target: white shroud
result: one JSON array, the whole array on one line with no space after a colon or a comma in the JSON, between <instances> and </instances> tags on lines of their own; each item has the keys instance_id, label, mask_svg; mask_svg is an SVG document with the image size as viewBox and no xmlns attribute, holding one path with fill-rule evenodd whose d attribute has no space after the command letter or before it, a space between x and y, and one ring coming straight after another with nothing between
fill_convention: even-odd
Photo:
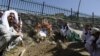
<instances>
[{"instance_id":1,"label":"white shroud","mask_svg":"<svg viewBox=\"0 0 100 56\"><path fill-rule=\"evenodd\" d=\"M70 24L69 22L67 25L70 31L73 32L74 32L79 35L80 39L82 40L83 35L83 31L74 29L69 26Z\"/></svg>"}]
</instances>

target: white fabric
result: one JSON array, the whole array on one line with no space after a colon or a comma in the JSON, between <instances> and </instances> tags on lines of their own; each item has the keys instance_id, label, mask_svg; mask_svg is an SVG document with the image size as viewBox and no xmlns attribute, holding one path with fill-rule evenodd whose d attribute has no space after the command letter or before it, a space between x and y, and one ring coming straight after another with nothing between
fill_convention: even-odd
<instances>
[{"instance_id":1,"label":"white fabric","mask_svg":"<svg viewBox=\"0 0 100 56\"><path fill-rule=\"evenodd\" d=\"M4 38L5 36L6 41L10 41L9 40L11 37L11 35L16 35L17 32L11 27L8 32L8 30L7 30L6 26L5 26L1 24L0 25L0 29L1 33L4 33Z\"/></svg>"},{"instance_id":2,"label":"white fabric","mask_svg":"<svg viewBox=\"0 0 100 56\"><path fill-rule=\"evenodd\" d=\"M9 51L15 47L21 40L22 42L22 37L20 36L18 37L12 42L11 42L6 50Z\"/></svg>"},{"instance_id":3,"label":"white fabric","mask_svg":"<svg viewBox=\"0 0 100 56\"><path fill-rule=\"evenodd\" d=\"M62 36L66 36L67 34L67 30L68 32L67 26L64 27L63 25L60 30L60 32Z\"/></svg>"},{"instance_id":4,"label":"white fabric","mask_svg":"<svg viewBox=\"0 0 100 56\"><path fill-rule=\"evenodd\" d=\"M5 43L7 42L5 37L4 36L3 34L1 37L0 35L0 49L4 44ZM7 30L5 26L1 24L0 25L0 33L5 34L6 34Z\"/></svg>"},{"instance_id":5,"label":"white fabric","mask_svg":"<svg viewBox=\"0 0 100 56\"><path fill-rule=\"evenodd\" d=\"M14 35L17 33L14 33L14 29L13 28L9 29L12 31L7 31L7 29L4 25L0 24L0 33L4 33L4 35L0 36L0 49L5 43L9 42L13 34Z\"/></svg>"},{"instance_id":6,"label":"white fabric","mask_svg":"<svg viewBox=\"0 0 100 56\"><path fill-rule=\"evenodd\" d=\"M12 37L13 36L17 34L17 33L14 29L13 27L10 27L9 31L7 31L5 35L3 36L5 36L7 41L9 41Z\"/></svg>"},{"instance_id":7,"label":"white fabric","mask_svg":"<svg viewBox=\"0 0 100 56\"><path fill-rule=\"evenodd\" d=\"M38 36L45 37L47 36L45 32L41 31L38 33L40 35Z\"/></svg>"},{"instance_id":8,"label":"white fabric","mask_svg":"<svg viewBox=\"0 0 100 56\"><path fill-rule=\"evenodd\" d=\"M2 17L2 23L7 29L8 32L9 30L9 26L7 18L10 12L9 11L5 11Z\"/></svg>"},{"instance_id":9,"label":"white fabric","mask_svg":"<svg viewBox=\"0 0 100 56\"><path fill-rule=\"evenodd\" d=\"M83 31L74 29L69 26L70 24L69 22L67 25L70 31L73 32L74 32L79 35L80 39L82 40Z\"/></svg>"},{"instance_id":10,"label":"white fabric","mask_svg":"<svg viewBox=\"0 0 100 56\"><path fill-rule=\"evenodd\" d=\"M66 29L60 29L60 31L61 35L66 36L67 34L67 33Z\"/></svg>"}]
</instances>

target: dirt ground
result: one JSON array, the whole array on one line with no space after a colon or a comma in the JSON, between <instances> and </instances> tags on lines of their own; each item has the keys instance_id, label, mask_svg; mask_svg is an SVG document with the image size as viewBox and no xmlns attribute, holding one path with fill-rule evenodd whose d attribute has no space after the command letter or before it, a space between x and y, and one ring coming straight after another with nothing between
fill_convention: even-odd
<instances>
[{"instance_id":1,"label":"dirt ground","mask_svg":"<svg viewBox=\"0 0 100 56\"><path fill-rule=\"evenodd\" d=\"M31 38L28 38L24 39L24 40L26 47L26 51L25 51L23 56L89 56L89 55L86 50L85 50L83 45L81 44L83 43L75 43L67 42L63 44L58 45L54 45L47 41L46 41L39 43L35 43ZM25 48L21 47L18 47L17 45L17 49L16 47L17 51L15 50L11 50L11 51L6 53L5 56L20 56L20 54L21 52L17 50L21 50L21 51Z\"/></svg>"},{"instance_id":2,"label":"dirt ground","mask_svg":"<svg viewBox=\"0 0 100 56\"><path fill-rule=\"evenodd\" d=\"M82 46L83 45L78 45L78 43L71 43L67 44L66 48L58 47L55 45L50 44L46 42L41 42L43 43L36 44L35 46L31 46L28 48L27 49L24 55L25 56L89 56L89 55Z\"/></svg>"}]
</instances>

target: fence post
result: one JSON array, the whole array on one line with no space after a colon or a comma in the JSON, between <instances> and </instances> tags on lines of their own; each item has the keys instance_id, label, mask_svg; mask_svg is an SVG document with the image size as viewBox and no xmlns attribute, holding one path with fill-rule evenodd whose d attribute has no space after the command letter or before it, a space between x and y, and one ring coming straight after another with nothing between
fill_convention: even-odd
<instances>
[{"instance_id":1,"label":"fence post","mask_svg":"<svg viewBox=\"0 0 100 56\"><path fill-rule=\"evenodd\" d=\"M71 21L72 19L72 7L71 9Z\"/></svg>"},{"instance_id":2,"label":"fence post","mask_svg":"<svg viewBox=\"0 0 100 56\"><path fill-rule=\"evenodd\" d=\"M10 8L10 6L11 0L8 1L8 6L7 10L11 9Z\"/></svg>"},{"instance_id":3,"label":"fence post","mask_svg":"<svg viewBox=\"0 0 100 56\"><path fill-rule=\"evenodd\" d=\"M45 2L43 2L42 9L42 16L44 14L44 10Z\"/></svg>"},{"instance_id":4,"label":"fence post","mask_svg":"<svg viewBox=\"0 0 100 56\"><path fill-rule=\"evenodd\" d=\"M76 19L79 23L79 11L77 11L77 19Z\"/></svg>"},{"instance_id":5,"label":"fence post","mask_svg":"<svg viewBox=\"0 0 100 56\"><path fill-rule=\"evenodd\" d=\"M92 12L92 23L94 26L94 12Z\"/></svg>"},{"instance_id":6,"label":"fence post","mask_svg":"<svg viewBox=\"0 0 100 56\"><path fill-rule=\"evenodd\" d=\"M79 23L79 13L81 2L81 0L79 0L78 10L77 13L77 17Z\"/></svg>"}]
</instances>

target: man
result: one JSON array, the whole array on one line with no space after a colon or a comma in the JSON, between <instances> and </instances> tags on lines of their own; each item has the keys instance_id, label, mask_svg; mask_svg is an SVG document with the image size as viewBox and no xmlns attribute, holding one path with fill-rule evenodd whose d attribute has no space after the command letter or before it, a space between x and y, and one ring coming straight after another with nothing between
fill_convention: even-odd
<instances>
[{"instance_id":1,"label":"man","mask_svg":"<svg viewBox=\"0 0 100 56\"><path fill-rule=\"evenodd\" d=\"M13 36L11 41L10 43L9 41L8 51L16 46L19 42L20 40L23 47L24 45L22 40L23 34L21 32L22 23L21 19L19 19L19 23L17 23L15 13L14 12L10 12L10 15L7 17L10 28L11 29L13 29L14 32L12 32L16 34L14 35L18 35L16 39L13 39L14 38ZM13 30L9 30L11 31ZM13 44L14 44L14 45L13 46Z\"/></svg>"},{"instance_id":2,"label":"man","mask_svg":"<svg viewBox=\"0 0 100 56\"><path fill-rule=\"evenodd\" d=\"M87 40L85 44L85 48L87 49L90 54L90 56L100 56L100 31L95 29L92 29L91 35L92 34Z\"/></svg>"},{"instance_id":3,"label":"man","mask_svg":"<svg viewBox=\"0 0 100 56\"><path fill-rule=\"evenodd\" d=\"M83 35L82 39L84 43L88 40L91 35L91 29L92 27L88 24L86 24L83 30Z\"/></svg>"}]
</instances>

